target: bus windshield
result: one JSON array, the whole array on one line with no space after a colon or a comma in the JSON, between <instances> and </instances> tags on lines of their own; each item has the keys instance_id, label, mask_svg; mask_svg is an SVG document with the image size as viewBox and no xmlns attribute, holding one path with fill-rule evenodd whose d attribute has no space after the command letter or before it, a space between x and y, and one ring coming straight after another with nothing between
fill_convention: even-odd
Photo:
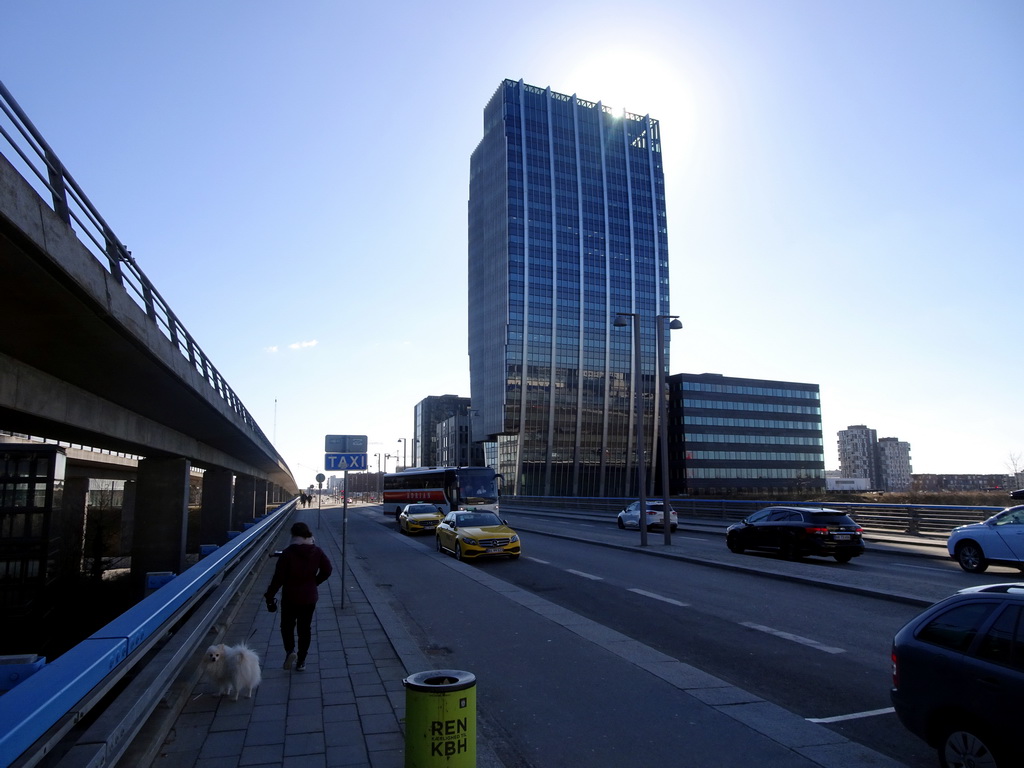
<instances>
[{"instance_id":1,"label":"bus windshield","mask_svg":"<svg viewBox=\"0 0 1024 768\"><path fill-rule=\"evenodd\" d=\"M458 469L460 500L462 504L492 504L498 501L496 478L492 469L486 467L474 468L463 468Z\"/></svg>"}]
</instances>

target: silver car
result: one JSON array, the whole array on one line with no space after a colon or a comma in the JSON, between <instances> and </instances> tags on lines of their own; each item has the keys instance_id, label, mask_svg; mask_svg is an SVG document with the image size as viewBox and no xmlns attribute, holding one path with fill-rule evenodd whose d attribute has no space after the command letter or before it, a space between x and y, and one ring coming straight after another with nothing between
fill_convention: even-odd
<instances>
[{"instance_id":1,"label":"silver car","mask_svg":"<svg viewBox=\"0 0 1024 768\"><path fill-rule=\"evenodd\" d=\"M1024 570L1024 505L1005 508L983 522L961 526L953 529L947 541L947 549L950 556L955 559L963 570L972 573L982 573L991 565L1004 565Z\"/></svg>"},{"instance_id":2,"label":"silver car","mask_svg":"<svg viewBox=\"0 0 1024 768\"><path fill-rule=\"evenodd\" d=\"M639 529L640 511L640 501L635 501L618 513L617 524L620 529ZM662 500L646 500L647 516L646 528L663 527L664 521L664 505ZM670 531L676 531L678 522L675 510L669 507Z\"/></svg>"}]
</instances>

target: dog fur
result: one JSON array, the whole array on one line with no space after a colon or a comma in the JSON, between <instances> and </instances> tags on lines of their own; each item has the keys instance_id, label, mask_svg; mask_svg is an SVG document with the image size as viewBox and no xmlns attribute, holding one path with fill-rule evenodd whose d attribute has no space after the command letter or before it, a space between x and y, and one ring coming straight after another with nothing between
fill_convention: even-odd
<instances>
[{"instance_id":1,"label":"dog fur","mask_svg":"<svg viewBox=\"0 0 1024 768\"><path fill-rule=\"evenodd\" d=\"M206 651L206 672L219 686L218 696L232 695L236 702L242 689L249 689L245 698L251 698L253 692L260 683L262 678L258 655L243 643L230 646L224 644L212 645Z\"/></svg>"}]
</instances>

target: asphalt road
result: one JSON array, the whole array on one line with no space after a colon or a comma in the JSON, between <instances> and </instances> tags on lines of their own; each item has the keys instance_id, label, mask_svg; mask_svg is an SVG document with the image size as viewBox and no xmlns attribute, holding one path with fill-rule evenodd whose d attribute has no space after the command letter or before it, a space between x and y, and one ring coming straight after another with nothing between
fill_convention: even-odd
<instances>
[{"instance_id":1,"label":"asphalt road","mask_svg":"<svg viewBox=\"0 0 1024 768\"><path fill-rule=\"evenodd\" d=\"M997 568L982 576L965 575L953 562L878 546L845 566L819 557L791 563L763 555L735 555L726 550L722 535L679 531L665 548L661 532L651 532L647 549L638 547L639 534L599 524L522 515L510 521L523 535L523 557L518 561L494 560L470 566L563 607L828 728L912 768L934 768L935 754L900 726L889 706L889 645L893 634L925 605L970 584L1019 579L1017 571ZM682 750L714 750L715 739L696 740L673 716L680 704L661 692L637 692L635 680L590 678L591 665L554 640L542 644L547 678L538 680L522 649L538 649L537 633L551 632L540 623L505 624L499 600L485 606L465 598L458 578L433 585L422 578L431 571L415 555L434 553L433 537L420 537L413 548L377 508L351 509L363 565L394 595L394 607L439 666L492 664L498 646L509 674L497 684L490 669L491 713L508 724L509 751L524 756L525 765L614 764L619 748L650 753L652 766ZM615 697L618 717L587 719L588 700L607 694ZM551 722L562 722L573 731L561 763L549 761L557 749ZM580 744L590 745L601 758L578 759ZM465 643L486 644L488 653L476 654ZM709 765L728 765L728 761L712 759ZM552 706L581 712L550 711ZM599 657L588 660L600 669Z\"/></svg>"}]
</instances>

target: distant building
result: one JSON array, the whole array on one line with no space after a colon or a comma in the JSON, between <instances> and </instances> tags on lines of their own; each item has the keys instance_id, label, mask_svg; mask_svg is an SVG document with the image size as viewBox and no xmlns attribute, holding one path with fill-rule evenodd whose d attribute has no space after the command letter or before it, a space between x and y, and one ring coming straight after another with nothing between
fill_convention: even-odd
<instances>
[{"instance_id":1,"label":"distant building","mask_svg":"<svg viewBox=\"0 0 1024 768\"><path fill-rule=\"evenodd\" d=\"M880 489L880 473L876 448L877 442L877 431L864 425L854 425L838 433L838 451L841 476L847 478L867 478L872 490Z\"/></svg>"},{"instance_id":2,"label":"distant building","mask_svg":"<svg viewBox=\"0 0 1024 768\"><path fill-rule=\"evenodd\" d=\"M824 456L819 387L815 384L728 377L718 374L678 374L669 377L669 415L668 419L670 490L673 494L725 494L739 491L772 494L825 490Z\"/></svg>"},{"instance_id":3,"label":"distant building","mask_svg":"<svg viewBox=\"0 0 1024 768\"><path fill-rule=\"evenodd\" d=\"M838 450L841 476L845 478L869 478L870 490L904 492L911 490L910 444L893 437L877 439L877 431L864 425L854 425L838 432Z\"/></svg>"},{"instance_id":4,"label":"distant building","mask_svg":"<svg viewBox=\"0 0 1024 768\"><path fill-rule=\"evenodd\" d=\"M484 466L484 451L481 443L471 443L469 411L465 411L454 415L438 424L436 430L437 466Z\"/></svg>"},{"instance_id":5,"label":"distant building","mask_svg":"<svg viewBox=\"0 0 1024 768\"><path fill-rule=\"evenodd\" d=\"M414 430L411 451L411 462L408 466L442 466L438 452L438 425L456 415L469 415L471 398L452 395L426 397L414 407Z\"/></svg>"},{"instance_id":6,"label":"distant building","mask_svg":"<svg viewBox=\"0 0 1024 768\"><path fill-rule=\"evenodd\" d=\"M1010 491L1019 486L1013 475L993 474L917 474L911 476L911 487L913 491L924 492L959 492L997 490Z\"/></svg>"},{"instance_id":7,"label":"distant building","mask_svg":"<svg viewBox=\"0 0 1024 768\"><path fill-rule=\"evenodd\" d=\"M833 492L861 492L870 490L870 484L868 478L846 478L836 475L826 475L826 490Z\"/></svg>"},{"instance_id":8,"label":"distant building","mask_svg":"<svg viewBox=\"0 0 1024 768\"><path fill-rule=\"evenodd\" d=\"M881 486L883 490L893 492L906 492L911 490L911 467L910 444L893 437L879 439L877 444Z\"/></svg>"}]
</instances>

